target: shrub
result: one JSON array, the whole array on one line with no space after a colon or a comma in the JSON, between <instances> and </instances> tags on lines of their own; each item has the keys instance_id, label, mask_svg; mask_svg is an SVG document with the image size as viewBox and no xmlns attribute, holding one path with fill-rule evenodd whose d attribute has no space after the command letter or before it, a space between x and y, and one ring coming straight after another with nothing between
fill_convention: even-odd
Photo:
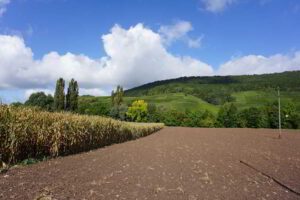
<instances>
[{"instance_id":1,"label":"shrub","mask_svg":"<svg viewBox=\"0 0 300 200\"><path fill-rule=\"evenodd\" d=\"M237 108L234 104L230 103L231 104L227 103L220 108L218 115L217 121L217 125L221 127L229 127L233 128L234 127L238 127L238 112Z\"/></svg>"},{"instance_id":2,"label":"shrub","mask_svg":"<svg viewBox=\"0 0 300 200\"><path fill-rule=\"evenodd\" d=\"M126 115L131 121L140 122L145 122L147 121L148 109L148 104L143 100L137 100L132 103L132 106L129 107L127 113L126 111Z\"/></svg>"},{"instance_id":3,"label":"shrub","mask_svg":"<svg viewBox=\"0 0 300 200\"><path fill-rule=\"evenodd\" d=\"M239 118L239 125L240 127L257 128L264 128L268 126L267 123L267 117L263 110L255 107L251 107L247 109L245 109L240 113Z\"/></svg>"},{"instance_id":4,"label":"shrub","mask_svg":"<svg viewBox=\"0 0 300 200\"><path fill-rule=\"evenodd\" d=\"M119 104L121 105L116 105L112 107L110 111L109 116L115 118L115 119L119 119L123 121L126 120L126 113L128 109L127 105L123 104Z\"/></svg>"}]
</instances>

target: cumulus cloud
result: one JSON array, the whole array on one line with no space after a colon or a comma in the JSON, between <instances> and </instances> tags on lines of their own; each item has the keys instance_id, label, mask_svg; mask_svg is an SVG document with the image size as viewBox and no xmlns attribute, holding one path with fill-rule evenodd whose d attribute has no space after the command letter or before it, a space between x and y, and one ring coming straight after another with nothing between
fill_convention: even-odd
<instances>
[{"instance_id":1,"label":"cumulus cloud","mask_svg":"<svg viewBox=\"0 0 300 200\"><path fill-rule=\"evenodd\" d=\"M186 21L176 21L178 22L171 24L173 25L164 25L159 28L158 32L161 36L164 43L168 45L169 45L175 41L177 40L181 40L186 43L189 47L194 48L200 47L201 45L202 40L203 36L199 37L195 39L190 37L188 34L189 32L193 30L192 24L190 22Z\"/></svg>"},{"instance_id":2,"label":"cumulus cloud","mask_svg":"<svg viewBox=\"0 0 300 200\"><path fill-rule=\"evenodd\" d=\"M172 78L183 76L206 75L213 75L213 70L211 66L199 60L186 56L175 56L168 52L165 47L161 35L142 25L144 24L136 24L138 25L125 29L117 25L112 28L110 33L102 36L106 56L98 59L92 59L84 55L77 55L70 53L61 55L56 52L51 52L45 55L40 59L34 59L32 50L27 46L22 38L18 36L0 35L0 89L18 88L27 89L46 88L53 87L57 78L63 77L67 80L74 78L80 83L81 89L84 93L91 92L94 94L105 94L100 88L105 88L106 92L113 86L120 84L127 88L157 80Z\"/></svg>"},{"instance_id":3,"label":"cumulus cloud","mask_svg":"<svg viewBox=\"0 0 300 200\"><path fill-rule=\"evenodd\" d=\"M237 1L238 0L201 0L201 1L203 5L205 10L215 13L221 12L222 11L229 6Z\"/></svg>"},{"instance_id":4,"label":"cumulus cloud","mask_svg":"<svg viewBox=\"0 0 300 200\"><path fill-rule=\"evenodd\" d=\"M201 46L202 45L202 41L204 36L200 36L202 37L199 37L195 39L187 38L187 40L186 40L189 47L193 48L197 48Z\"/></svg>"},{"instance_id":5,"label":"cumulus cloud","mask_svg":"<svg viewBox=\"0 0 300 200\"><path fill-rule=\"evenodd\" d=\"M166 39L166 42L173 42L173 41L181 38L186 35L186 34L192 30L193 30L193 28L191 23L187 21L179 21L171 25L164 25L160 27L159 32L162 36L165 41Z\"/></svg>"},{"instance_id":6,"label":"cumulus cloud","mask_svg":"<svg viewBox=\"0 0 300 200\"><path fill-rule=\"evenodd\" d=\"M218 71L218 74L223 75L232 75L253 74L257 74L270 73L287 71L300 70L300 50L290 55L286 55L278 54L267 57L260 55L251 55L235 58L221 65Z\"/></svg>"},{"instance_id":7,"label":"cumulus cloud","mask_svg":"<svg viewBox=\"0 0 300 200\"><path fill-rule=\"evenodd\" d=\"M10 2L10 0L0 0L0 17L6 12L6 8L7 6Z\"/></svg>"},{"instance_id":8,"label":"cumulus cloud","mask_svg":"<svg viewBox=\"0 0 300 200\"><path fill-rule=\"evenodd\" d=\"M135 26L125 29L118 25L113 26L110 32L102 36L102 40L106 56L97 59L93 59L83 54L79 55L68 53L61 55L56 52L49 52L39 59L34 59L32 51L30 47L26 46L25 42L20 36L0 35L0 92L14 90L24 91L25 97L28 97L32 92L41 91L48 93L53 93L54 84L59 77L63 77L68 81L73 77L80 83L80 94L102 95L109 94L112 88L119 84L128 88L154 81L185 76L233 75L248 74L257 74L279 72L294 70L300 70L300 52L296 52L288 55L278 54L267 57L260 55L250 55L231 59L220 66L216 71L211 66L198 59L187 56L176 56L167 51L162 34L145 27L142 23ZM173 38L177 35L182 35L183 30L180 34L171 34ZM185 28L186 31L191 28Z\"/></svg>"}]
</instances>

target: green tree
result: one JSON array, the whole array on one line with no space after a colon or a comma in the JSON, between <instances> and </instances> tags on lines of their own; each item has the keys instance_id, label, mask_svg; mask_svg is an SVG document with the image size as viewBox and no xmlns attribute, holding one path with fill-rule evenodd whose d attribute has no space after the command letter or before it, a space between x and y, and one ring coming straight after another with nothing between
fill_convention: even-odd
<instances>
[{"instance_id":1,"label":"green tree","mask_svg":"<svg viewBox=\"0 0 300 200\"><path fill-rule=\"evenodd\" d=\"M158 110L155 104L153 103L148 103L148 114L147 119L148 117L148 122L158 122L160 121L158 112L156 111Z\"/></svg>"},{"instance_id":2,"label":"green tree","mask_svg":"<svg viewBox=\"0 0 300 200\"><path fill-rule=\"evenodd\" d=\"M122 104L118 106L113 106L110 111L110 114L109 115L114 118L119 119L124 121L125 119L126 121L126 113L128 109L127 105L123 104Z\"/></svg>"},{"instance_id":3,"label":"green tree","mask_svg":"<svg viewBox=\"0 0 300 200\"><path fill-rule=\"evenodd\" d=\"M202 114L201 118L200 125L199 123L200 127L210 127L210 128L215 126L216 120L215 116L210 112L207 110Z\"/></svg>"},{"instance_id":4,"label":"green tree","mask_svg":"<svg viewBox=\"0 0 300 200\"><path fill-rule=\"evenodd\" d=\"M19 102L13 102L9 105L16 107L24 106L23 105L23 103Z\"/></svg>"},{"instance_id":5,"label":"green tree","mask_svg":"<svg viewBox=\"0 0 300 200\"><path fill-rule=\"evenodd\" d=\"M54 97L54 110L59 111L64 110L65 108L65 94L64 90L65 86L65 82L63 78L59 78L56 83L56 87Z\"/></svg>"},{"instance_id":6,"label":"green tree","mask_svg":"<svg viewBox=\"0 0 300 200\"><path fill-rule=\"evenodd\" d=\"M123 102L123 98L124 94L123 87L122 88L119 84L116 89L116 91L112 91L111 96L111 101L113 106L120 106Z\"/></svg>"},{"instance_id":7,"label":"green tree","mask_svg":"<svg viewBox=\"0 0 300 200\"><path fill-rule=\"evenodd\" d=\"M50 95L51 94L47 95L43 92L35 92L37 93L32 93L27 101L25 102L25 106L36 106L46 110L51 111L53 107L54 100L52 96Z\"/></svg>"},{"instance_id":8,"label":"green tree","mask_svg":"<svg viewBox=\"0 0 300 200\"><path fill-rule=\"evenodd\" d=\"M240 127L257 128L266 128L267 126L267 119L265 114L262 109L260 109L255 107L251 107L247 109L242 110L239 116L239 125ZM242 120L243 124L241 124L241 122Z\"/></svg>"},{"instance_id":9,"label":"green tree","mask_svg":"<svg viewBox=\"0 0 300 200\"><path fill-rule=\"evenodd\" d=\"M291 128L295 129L300 128L300 118L299 113L297 113L295 105L291 102L287 102L289 103L283 105L282 110L282 127L285 128L291 129Z\"/></svg>"},{"instance_id":10,"label":"green tree","mask_svg":"<svg viewBox=\"0 0 300 200\"><path fill-rule=\"evenodd\" d=\"M186 118L186 113L184 112L179 111L175 110L169 110L161 109L160 116L160 121L167 125L168 126L186 126L187 122Z\"/></svg>"},{"instance_id":11,"label":"green tree","mask_svg":"<svg viewBox=\"0 0 300 200\"><path fill-rule=\"evenodd\" d=\"M137 100L132 103L132 104L128 109L127 113L126 111L126 116L131 120L137 122L145 122L147 121L148 109L148 104L143 100Z\"/></svg>"},{"instance_id":12,"label":"green tree","mask_svg":"<svg viewBox=\"0 0 300 200\"><path fill-rule=\"evenodd\" d=\"M202 114L202 113L198 111L194 111L186 110L184 114L184 116L182 120L181 119L181 123L180 126L195 127L200 127L201 120Z\"/></svg>"},{"instance_id":13,"label":"green tree","mask_svg":"<svg viewBox=\"0 0 300 200\"><path fill-rule=\"evenodd\" d=\"M299 113L295 113L292 115L287 117L289 121L289 126L286 128L300 129L300 115Z\"/></svg>"},{"instance_id":14,"label":"green tree","mask_svg":"<svg viewBox=\"0 0 300 200\"><path fill-rule=\"evenodd\" d=\"M220 108L217 119L217 125L221 127L238 127L238 111L236 106L232 103L226 103Z\"/></svg>"},{"instance_id":15,"label":"green tree","mask_svg":"<svg viewBox=\"0 0 300 200\"><path fill-rule=\"evenodd\" d=\"M127 106L123 104L123 99L124 93L123 89L119 84L116 89L116 91L113 90L111 94L111 102L112 106L110 111L110 115L111 117L123 120L127 119L126 118Z\"/></svg>"},{"instance_id":16,"label":"green tree","mask_svg":"<svg viewBox=\"0 0 300 200\"><path fill-rule=\"evenodd\" d=\"M70 80L69 85L66 97L66 110L72 111L76 111L78 108L78 102L79 90L77 81L76 81L73 79Z\"/></svg>"},{"instance_id":17,"label":"green tree","mask_svg":"<svg viewBox=\"0 0 300 200\"><path fill-rule=\"evenodd\" d=\"M271 128L278 128L279 123L278 122L278 103L276 102L272 102L274 103L270 103L265 106L265 111L267 115L267 119L268 127Z\"/></svg>"},{"instance_id":18,"label":"green tree","mask_svg":"<svg viewBox=\"0 0 300 200\"><path fill-rule=\"evenodd\" d=\"M75 111L81 114L93 115L108 116L110 111L111 106L110 106L109 102L102 101L101 98L102 97L97 97L86 95L79 97L78 105L78 109Z\"/></svg>"}]
</instances>

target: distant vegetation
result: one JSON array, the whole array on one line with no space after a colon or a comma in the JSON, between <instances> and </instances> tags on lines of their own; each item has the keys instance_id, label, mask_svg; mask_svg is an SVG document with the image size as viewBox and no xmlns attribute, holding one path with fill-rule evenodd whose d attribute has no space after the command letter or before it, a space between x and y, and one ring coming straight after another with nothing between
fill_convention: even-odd
<instances>
[{"instance_id":1,"label":"distant vegetation","mask_svg":"<svg viewBox=\"0 0 300 200\"><path fill-rule=\"evenodd\" d=\"M223 99L222 94L229 98L227 96L237 92L246 91L275 91L279 86L282 91L295 91L300 92L300 71L294 71L290 72L287 72L271 74L255 75L229 76L198 77L185 77L174 79L158 81L133 88L124 92L126 96L136 96L151 95L169 93L179 93L179 92L192 95L197 96L203 99L211 99L208 97L215 97L218 99ZM223 101L219 101L220 103Z\"/></svg>"},{"instance_id":2,"label":"distant vegetation","mask_svg":"<svg viewBox=\"0 0 300 200\"><path fill-rule=\"evenodd\" d=\"M56 83L56 90L55 88L54 98L51 94L47 95L43 92L38 92L31 94L29 98L24 104L25 106L38 107L48 111L68 111L77 112L78 110L79 87L77 82L73 79L71 79L71 80L68 87L67 94L65 94L65 82L63 78L59 78ZM17 103L13 103L12 105L17 106L21 106L22 104L18 102Z\"/></svg>"},{"instance_id":3,"label":"distant vegetation","mask_svg":"<svg viewBox=\"0 0 300 200\"><path fill-rule=\"evenodd\" d=\"M228 76L202 77L185 77L174 79L154 82L124 91L120 85L112 92L110 97L105 97L83 96L74 98L78 105L74 107L70 111L81 114L107 116L125 121L148 122L162 122L170 126L211 127L240 127L263 128L278 128L278 123L277 88L279 87L281 91L282 111L282 124L283 128L300 128L300 71L260 75ZM53 102L51 96L39 93L34 93L24 105L38 106L46 110L60 110L52 107ZM63 80L58 80L56 91L62 91ZM76 88L72 90L74 94L78 94L78 84ZM65 103L65 110L69 110L67 107Z\"/></svg>"}]
</instances>

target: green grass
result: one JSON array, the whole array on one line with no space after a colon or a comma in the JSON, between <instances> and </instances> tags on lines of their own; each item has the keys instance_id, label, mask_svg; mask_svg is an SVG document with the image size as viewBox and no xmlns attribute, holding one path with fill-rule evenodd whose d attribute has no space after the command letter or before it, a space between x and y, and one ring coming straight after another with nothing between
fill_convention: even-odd
<instances>
[{"instance_id":1,"label":"green grass","mask_svg":"<svg viewBox=\"0 0 300 200\"><path fill-rule=\"evenodd\" d=\"M127 90L125 92L124 102L129 105L135 100L144 100L149 103L153 103L158 107L162 107L168 110L174 110L183 111L187 110L194 111L202 111L207 110L215 114L219 111L220 105L214 105L210 103L221 104L228 101L228 97L233 96L238 109L242 109L252 107L260 107L273 102L277 101L277 88L281 87L281 95L282 105L286 104L290 102L294 104L298 112L300 112L300 71L295 71L291 72L287 72L271 74L234 76L195 77L185 77L161 81L158 81ZM84 96L79 98L79 110L81 114L106 115L109 113L109 108L111 103L110 97L100 97ZM108 106L108 109L103 109Z\"/></svg>"},{"instance_id":2,"label":"green grass","mask_svg":"<svg viewBox=\"0 0 300 200\"><path fill-rule=\"evenodd\" d=\"M236 99L236 104L238 107L240 109L252 107L260 107L278 100L277 94L273 92L259 91L247 91L243 92L233 93L233 95ZM294 104L295 104L297 110L300 110L300 93L298 92L282 92L281 95L281 101L282 105L286 104L290 102Z\"/></svg>"},{"instance_id":3,"label":"green grass","mask_svg":"<svg viewBox=\"0 0 300 200\"><path fill-rule=\"evenodd\" d=\"M183 111L187 110L196 111L203 111L207 110L215 114L218 112L218 106L213 105L208 103L204 101L199 98L189 95L186 95L182 93L171 93L169 94L153 95L149 96L129 97L125 97L125 99L124 99L127 104L131 104L134 100L140 99L144 100L149 103L153 103L158 107L163 107L167 109L174 110Z\"/></svg>"},{"instance_id":4,"label":"green grass","mask_svg":"<svg viewBox=\"0 0 300 200\"><path fill-rule=\"evenodd\" d=\"M164 94L147 96L131 97L124 97L124 101L127 105L131 105L133 101L138 100L144 100L148 103L153 103L158 107L164 108L168 110L174 110L183 111L187 110L196 111L203 111L207 110L215 114L218 112L218 106L213 105L206 102L199 98L195 97L191 95L186 95L182 93L172 93L168 94ZM85 96L81 96L79 100L79 107L81 108L84 101L85 109L87 109L92 110L98 104L102 104L106 105L110 104L110 97L101 97Z\"/></svg>"},{"instance_id":5,"label":"green grass","mask_svg":"<svg viewBox=\"0 0 300 200\"><path fill-rule=\"evenodd\" d=\"M144 100L148 103L153 103L157 106L169 110L174 110L183 111L187 110L194 111L203 111L207 110L213 113L213 114L217 114L220 107L206 102L199 98L191 95L187 95L183 93L171 93L167 94L161 94L133 97L124 97L124 102L129 106L133 101L138 100ZM235 97L235 102L239 110L251 107L261 107L267 104L272 102L277 101L277 94L273 91L244 91L242 92L237 92L232 94L233 97ZM82 96L79 100L79 107L84 104L84 109L93 110L99 110L99 105L110 105L111 97L104 97ZM300 113L300 92L281 92L281 99L282 105L292 102L296 107L296 108ZM90 112L90 114L98 114L95 112Z\"/></svg>"},{"instance_id":6,"label":"green grass","mask_svg":"<svg viewBox=\"0 0 300 200\"><path fill-rule=\"evenodd\" d=\"M228 96L233 96L239 109L261 106L277 101L277 88L281 88L281 97L283 106L289 102L293 103L296 107L296 111L300 112L300 71L291 71L291 72L257 75L227 76L201 77L184 77L168 80L158 81L133 88L125 91L126 96L131 96L135 99L148 99L154 103L158 103L167 107L171 107L179 110L190 109L195 110L207 109L217 113L219 106L217 106L207 103L207 101L217 104L221 104L226 101ZM184 98L183 94L187 94L186 98ZM160 96L164 100L160 101ZM165 105L169 103L171 105Z\"/></svg>"}]
</instances>

